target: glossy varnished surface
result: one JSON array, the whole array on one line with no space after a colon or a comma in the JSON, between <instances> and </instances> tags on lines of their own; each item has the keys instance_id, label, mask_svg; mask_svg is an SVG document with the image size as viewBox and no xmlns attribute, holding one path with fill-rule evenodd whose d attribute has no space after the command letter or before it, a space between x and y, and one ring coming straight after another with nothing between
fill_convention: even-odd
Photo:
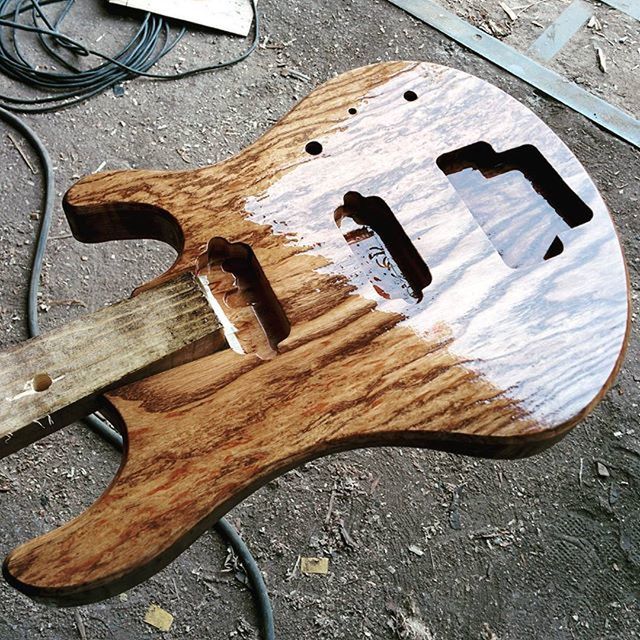
<instances>
[{"instance_id":1,"label":"glossy varnished surface","mask_svg":"<svg viewBox=\"0 0 640 640\"><path fill-rule=\"evenodd\" d=\"M237 157L191 173L127 172L90 176L68 192L65 208L76 237L85 241L154 236L174 244L180 257L165 278L193 266L212 236L251 249L284 313L289 332L279 331L277 355L264 360L228 350L110 393L107 400L126 431L128 448L117 478L101 499L78 519L16 550L5 563L6 578L31 596L62 604L91 601L117 592L156 572L229 508L268 479L309 458L354 446L396 444L439 447L471 454L510 457L530 454L553 443L597 403L620 365L628 323L627 283L622 255L610 217L593 183L567 147L532 113L491 85L451 69L419 63L389 63L360 69L332 80L305 99L278 125ZM593 216L577 227L553 221L550 238L560 237L562 253L512 268L504 260L436 159L479 142L487 142L496 153L532 144ZM364 265L353 242L372 235L363 227L347 237L344 214L349 192L381 199L404 231L415 254L403 261L392 246L381 264L392 273L419 273L409 282L421 295L402 295L402 287L384 288ZM529 247L548 244L537 226L524 225L516 207L503 213L512 220L514 246L530 233ZM244 311L229 310L241 327L252 318ZM500 242L510 242L507 224Z\"/></svg>"}]
</instances>

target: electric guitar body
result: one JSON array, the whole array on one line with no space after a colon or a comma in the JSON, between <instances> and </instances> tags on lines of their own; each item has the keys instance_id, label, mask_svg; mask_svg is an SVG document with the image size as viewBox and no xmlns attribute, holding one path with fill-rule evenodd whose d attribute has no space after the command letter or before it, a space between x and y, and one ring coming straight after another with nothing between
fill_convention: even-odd
<instances>
[{"instance_id":1,"label":"electric guitar body","mask_svg":"<svg viewBox=\"0 0 640 640\"><path fill-rule=\"evenodd\" d=\"M620 245L606 206L583 167L558 137L528 109L489 83L456 70L424 63L396 62L369 66L338 76L310 94L267 133L240 154L213 166L187 172L127 171L91 175L69 190L63 204L75 237L82 242L151 237L170 243L179 253L174 266L145 290L194 269L207 284L224 333L224 348L205 357L110 391L104 398L104 410L124 434L126 447L118 474L98 501L73 521L16 549L6 560L3 573L11 584L35 599L59 605L82 604L115 595L159 571L238 502L272 478L312 458L358 446L409 445L491 457L520 457L536 453L556 442L598 403L619 369L627 337L629 317L628 283Z\"/></svg>"}]
</instances>

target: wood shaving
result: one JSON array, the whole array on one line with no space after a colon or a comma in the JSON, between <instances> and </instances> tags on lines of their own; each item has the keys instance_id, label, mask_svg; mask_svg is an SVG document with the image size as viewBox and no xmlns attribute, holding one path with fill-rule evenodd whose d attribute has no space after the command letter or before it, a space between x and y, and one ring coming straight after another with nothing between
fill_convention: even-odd
<instances>
[{"instance_id":1,"label":"wood shaving","mask_svg":"<svg viewBox=\"0 0 640 640\"><path fill-rule=\"evenodd\" d=\"M513 9L503 2L499 2L500 7L502 8L509 18L510 20L515 21L516 21L517 17L516 13L513 10Z\"/></svg>"},{"instance_id":2,"label":"wood shaving","mask_svg":"<svg viewBox=\"0 0 640 640\"><path fill-rule=\"evenodd\" d=\"M328 558L306 557L301 557L300 562L300 569L303 574L315 574L326 575L328 572L329 562Z\"/></svg>"},{"instance_id":3,"label":"wood shaving","mask_svg":"<svg viewBox=\"0 0 640 640\"><path fill-rule=\"evenodd\" d=\"M597 47L596 49L598 65L602 72L605 73L607 72L607 65L605 55L603 51L600 47Z\"/></svg>"}]
</instances>

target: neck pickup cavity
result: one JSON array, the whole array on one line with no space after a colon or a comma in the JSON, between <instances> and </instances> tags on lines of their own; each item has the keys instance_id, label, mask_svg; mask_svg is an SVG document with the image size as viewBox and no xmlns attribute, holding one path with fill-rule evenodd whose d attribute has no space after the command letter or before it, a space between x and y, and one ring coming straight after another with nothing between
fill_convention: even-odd
<instances>
[{"instance_id":1,"label":"neck pickup cavity","mask_svg":"<svg viewBox=\"0 0 640 640\"><path fill-rule=\"evenodd\" d=\"M487 142L479 142L444 154L437 159L437 163L504 261L511 268L527 267L552 258L563 252L564 247L559 235L592 219L592 211L567 184L537 148L531 145L520 146L498 153Z\"/></svg>"},{"instance_id":2,"label":"neck pickup cavity","mask_svg":"<svg viewBox=\"0 0 640 640\"><path fill-rule=\"evenodd\" d=\"M254 354L264 360L273 358L277 353L278 344L290 334L290 324L252 249L245 243L231 243L220 237L210 239L206 252L198 259L197 272L208 299L222 325L229 347L241 354Z\"/></svg>"}]
</instances>

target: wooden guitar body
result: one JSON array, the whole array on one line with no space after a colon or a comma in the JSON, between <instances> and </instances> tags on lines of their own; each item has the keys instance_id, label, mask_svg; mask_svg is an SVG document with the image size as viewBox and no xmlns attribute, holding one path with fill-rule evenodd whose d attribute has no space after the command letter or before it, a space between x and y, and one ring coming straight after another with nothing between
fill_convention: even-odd
<instances>
[{"instance_id":1,"label":"wooden guitar body","mask_svg":"<svg viewBox=\"0 0 640 640\"><path fill-rule=\"evenodd\" d=\"M339 450L373 445L411 445L493 457L524 457L552 445L593 408L606 391L621 364L629 322L628 285L621 249L607 208L582 166L554 133L525 107L490 84L455 70L425 63L397 62L369 66L340 76L311 93L271 130L239 155L213 166L187 172L128 171L93 175L73 186L63 203L74 235L84 243L127 238L156 238L172 244L180 255L162 281L199 266L221 311L229 348L108 393L104 407L125 436L126 450L117 477L97 502L75 520L13 551L4 564L8 581L33 598L60 605L86 603L114 595L160 570L234 505L270 479L307 460Z\"/></svg>"}]
</instances>

